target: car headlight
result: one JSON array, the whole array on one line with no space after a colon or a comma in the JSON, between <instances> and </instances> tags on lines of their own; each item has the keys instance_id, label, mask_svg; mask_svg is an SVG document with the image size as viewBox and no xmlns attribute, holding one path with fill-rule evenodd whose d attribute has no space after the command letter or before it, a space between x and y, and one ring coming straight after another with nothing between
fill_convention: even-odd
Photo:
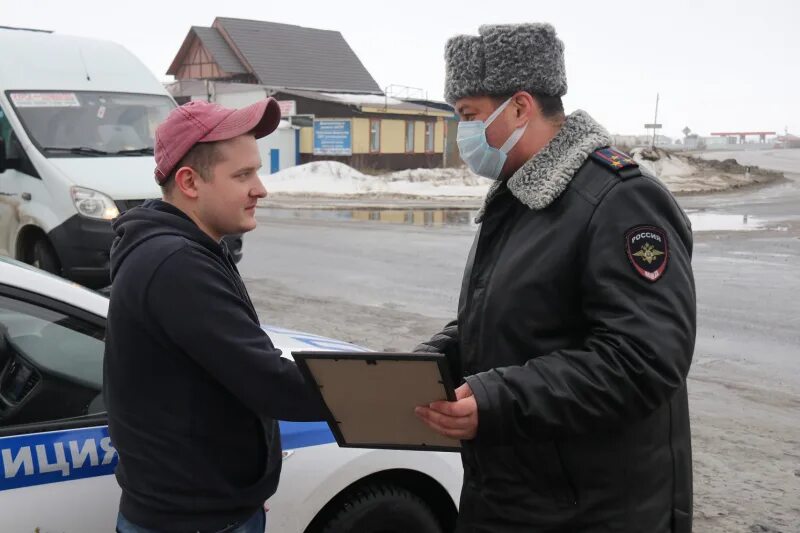
<instances>
[{"instance_id":1,"label":"car headlight","mask_svg":"<svg viewBox=\"0 0 800 533\"><path fill-rule=\"evenodd\" d=\"M80 187L72 187L71 192L74 204L79 214L90 218L104 220L112 220L119 215L119 210L111 198L99 192L93 190Z\"/></svg>"}]
</instances>

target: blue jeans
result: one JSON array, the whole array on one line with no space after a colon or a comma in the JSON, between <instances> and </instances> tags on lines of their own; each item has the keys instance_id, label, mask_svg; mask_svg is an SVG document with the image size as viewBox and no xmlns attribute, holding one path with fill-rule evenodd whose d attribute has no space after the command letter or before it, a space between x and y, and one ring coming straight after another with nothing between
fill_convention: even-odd
<instances>
[{"instance_id":1,"label":"blue jeans","mask_svg":"<svg viewBox=\"0 0 800 533\"><path fill-rule=\"evenodd\" d=\"M259 510L249 518L243 522L238 522L220 530L215 533L264 533L266 526L266 514L264 510ZM129 521L119 512L116 528L116 533L159 533L159 531L138 526Z\"/></svg>"}]
</instances>

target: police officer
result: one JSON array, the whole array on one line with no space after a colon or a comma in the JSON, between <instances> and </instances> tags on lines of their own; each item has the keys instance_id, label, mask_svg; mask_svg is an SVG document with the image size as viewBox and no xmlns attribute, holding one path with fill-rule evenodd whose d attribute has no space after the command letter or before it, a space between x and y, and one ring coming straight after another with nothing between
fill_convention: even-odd
<instances>
[{"instance_id":1,"label":"police officer","mask_svg":"<svg viewBox=\"0 0 800 533\"><path fill-rule=\"evenodd\" d=\"M455 402L437 402L416 411L438 433L463 440L464 477L458 532L687 532L691 531L692 475L686 381L695 342L696 310L691 258L692 238L689 221L662 183L641 170L630 157L610 147L609 133L582 110L565 116L561 100L567 89L562 44L549 24L482 25L477 36L455 36L446 45L446 98L459 114L458 143L462 159L476 173L495 180L479 216L480 227L467 261L456 320L416 350L446 353L460 385Z\"/></svg>"}]
</instances>

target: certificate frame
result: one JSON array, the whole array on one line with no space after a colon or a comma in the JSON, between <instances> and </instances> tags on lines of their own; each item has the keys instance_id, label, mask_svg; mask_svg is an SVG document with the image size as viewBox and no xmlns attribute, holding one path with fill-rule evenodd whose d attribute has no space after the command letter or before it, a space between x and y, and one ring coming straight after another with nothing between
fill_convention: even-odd
<instances>
[{"instance_id":1,"label":"certificate frame","mask_svg":"<svg viewBox=\"0 0 800 533\"><path fill-rule=\"evenodd\" d=\"M325 409L325 419L340 447L353 448L461 452L461 441L439 435L413 414L414 407L440 400L455 401L456 397L447 359L443 354L421 352L295 351L292 355L305 379L314 389L317 397ZM347 384L358 402L370 402L384 411L391 420L377 416L373 420L378 428L362 426L362 432L358 429L360 418L355 412L359 411L368 419L370 414L365 412L365 403L354 403L349 399L344 399L342 378L352 374L354 381ZM382 396L375 391L377 384L383 384L390 389L409 390L409 399ZM404 429L410 440L392 439L388 435ZM422 383L419 388L411 386L414 374L419 374ZM414 402L421 397L429 398L419 403ZM384 431L386 437L374 436ZM371 383L364 376L368 376L375 381ZM319 384L318 378L328 383Z\"/></svg>"}]
</instances>

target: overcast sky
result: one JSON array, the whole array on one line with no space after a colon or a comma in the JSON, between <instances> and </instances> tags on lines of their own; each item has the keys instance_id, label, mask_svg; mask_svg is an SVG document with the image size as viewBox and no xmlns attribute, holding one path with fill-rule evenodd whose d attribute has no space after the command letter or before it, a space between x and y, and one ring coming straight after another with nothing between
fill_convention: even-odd
<instances>
[{"instance_id":1,"label":"overcast sky","mask_svg":"<svg viewBox=\"0 0 800 533\"><path fill-rule=\"evenodd\" d=\"M614 133L644 134L643 123L653 121L656 92L661 94L658 121L664 124L664 133L677 138L685 125L703 135L716 131L763 130L800 133L800 3L795 0L714 1L690 0L653 2L564 0L542 1L459 1L411 0L388 2L297 0L284 2L243 0L177 2L146 0L123 2L88 0L34 0L27 2L0 0L0 25L23 26L117 41L141 58L160 80L169 80L166 71L192 25L210 26L216 16L257 19L340 31L381 87L396 84L423 88L431 98L442 99L444 76L443 48L447 37L457 34L476 34L481 23L551 22L565 44L569 91L565 99L567 110L585 109Z\"/></svg>"}]
</instances>

